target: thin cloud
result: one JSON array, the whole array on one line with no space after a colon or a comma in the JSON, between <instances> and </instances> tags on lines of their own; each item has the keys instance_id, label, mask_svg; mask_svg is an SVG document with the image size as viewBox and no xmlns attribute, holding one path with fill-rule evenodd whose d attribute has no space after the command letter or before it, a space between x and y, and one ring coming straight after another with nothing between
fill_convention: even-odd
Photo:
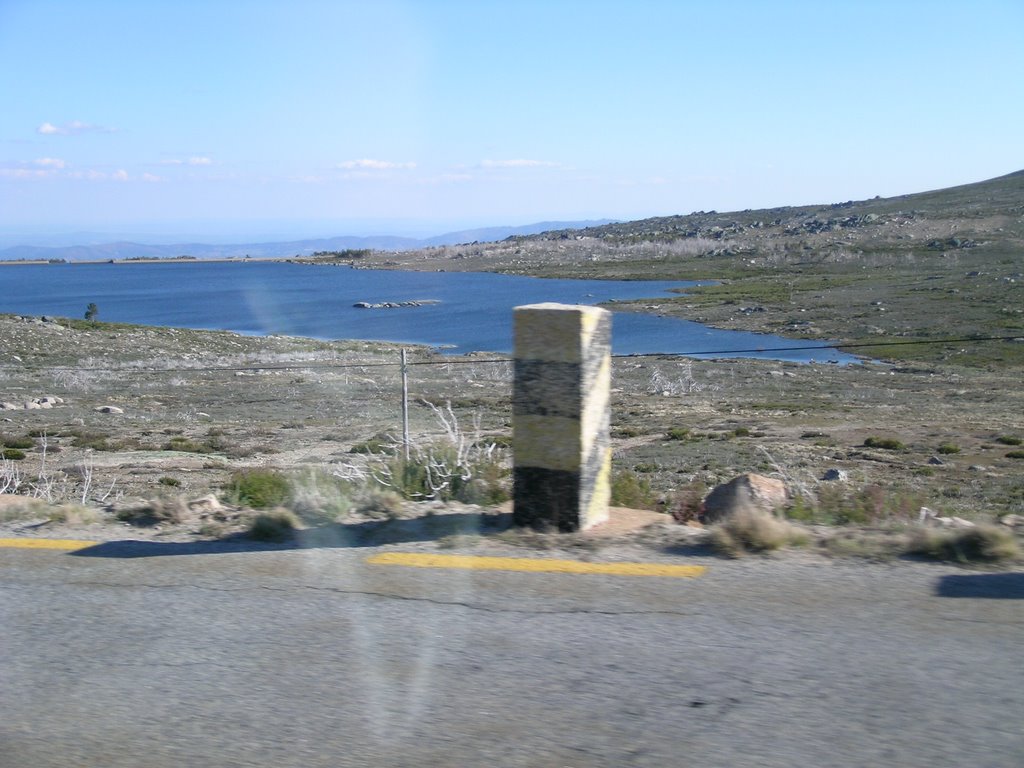
<instances>
[{"instance_id":1,"label":"thin cloud","mask_svg":"<svg viewBox=\"0 0 1024 768\"><path fill-rule=\"evenodd\" d=\"M49 122L45 122L38 126L37 133L45 135L76 135L93 132L106 133L113 132L113 129L80 121L75 120L61 125L56 125Z\"/></svg>"},{"instance_id":2,"label":"thin cloud","mask_svg":"<svg viewBox=\"0 0 1024 768\"><path fill-rule=\"evenodd\" d=\"M485 159L479 164L484 168L526 168L559 167L560 164L554 162L532 159L513 159L495 160Z\"/></svg>"},{"instance_id":3,"label":"thin cloud","mask_svg":"<svg viewBox=\"0 0 1024 768\"><path fill-rule=\"evenodd\" d=\"M416 162L397 162L363 158L365 159L350 160L342 162L337 165L338 169L349 170L407 170L416 168Z\"/></svg>"},{"instance_id":4,"label":"thin cloud","mask_svg":"<svg viewBox=\"0 0 1024 768\"><path fill-rule=\"evenodd\" d=\"M65 161L55 158L40 158L30 161L22 161L4 164L0 169L0 177L12 179L44 179L56 176L58 172L65 168Z\"/></svg>"},{"instance_id":5,"label":"thin cloud","mask_svg":"<svg viewBox=\"0 0 1024 768\"><path fill-rule=\"evenodd\" d=\"M141 179L146 182L156 183L162 181L162 177L147 172L142 174Z\"/></svg>"},{"instance_id":6,"label":"thin cloud","mask_svg":"<svg viewBox=\"0 0 1024 768\"><path fill-rule=\"evenodd\" d=\"M204 156L193 156L185 159L177 158L159 161L161 165L182 166L210 166L214 164L212 158Z\"/></svg>"},{"instance_id":7,"label":"thin cloud","mask_svg":"<svg viewBox=\"0 0 1024 768\"><path fill-rule=\"evenodd\" d=\"M54 171L46 169L16 168L0 168L0 178L21 179L40 179L47 178L53 175Z\"/></svg>"}]
</instances>

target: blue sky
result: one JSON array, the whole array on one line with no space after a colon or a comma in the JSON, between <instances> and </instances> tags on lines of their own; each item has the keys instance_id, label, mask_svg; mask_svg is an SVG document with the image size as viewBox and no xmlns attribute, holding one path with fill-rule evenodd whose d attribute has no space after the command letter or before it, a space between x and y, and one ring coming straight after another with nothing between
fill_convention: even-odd
<instances>
[{"instance_id":1,"label":"blue sky","mask_svg":"<svg viewBox=\"0 0 1024 768\"><path fill-rule=\"evenodd\" d=\"M467 226L515 224L551 219L634 218L715 209L720 211L890 196L981 180L1024 168L1024 1L814 2L600 2L373 1L0 0L0 238L30 242L79 231L235 239L377 233L430 234Z\"/></svg>"}]
</instances>

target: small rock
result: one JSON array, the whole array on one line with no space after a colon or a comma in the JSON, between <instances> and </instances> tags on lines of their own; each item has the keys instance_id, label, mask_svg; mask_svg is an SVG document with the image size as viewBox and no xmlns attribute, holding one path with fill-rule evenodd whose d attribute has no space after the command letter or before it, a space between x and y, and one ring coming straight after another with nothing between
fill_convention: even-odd
<instances>
[{"instance_id":1,"label":"small rock","mask_svg":"<svg viewBox=\"0 0 1024 768\"><path fill-rule=\"evenodd\" d=\"M999 518L999 523L1006 526L1014 528L1019 527L1024 527L1024 515L1014 514L1007 514Z\"/></svg>"},{"instance_id":2,"label":"small rock","mask_svg":"<svg viewBox=\"0 0 1024 768\"><path fill-rule=\"evenodd\" d=\"M123 414L124 410L116 406L108 405L103 406L99 406L94 409L96 412L108 414Z\"/></svg>"},{"instance_id":3,"label":"small rock","mask_svg":"<svg viewBox=\"0 0 1024 768\"><path fill-rule=\"evenodd\" d=\"M200 514L209 513L213 513L223 511L224 507L214 494L207 495L188 502L189 509Z\"/></svg>"},{"instance_id":4,"label":"small rock","mask_svg":"<svg viewBox=\"0 0 1024 768\"><path fill-rule=\"evenodd\" d=\"M833 468L826 471L823 476L822 479L826 481L833 481L846 482L848 479L848 473L844 470Z\"/></svg>"},{"instance_id":5,"label":"small rock","mask_svg":"<svg viewBox=\"0 0 1024 768\"><path fill-rule=\"evenodd\" d=\"M946 463L941 459L934 456L928 459L928 464L936 466L941 466Z\"/></svg>"}]
</instances>

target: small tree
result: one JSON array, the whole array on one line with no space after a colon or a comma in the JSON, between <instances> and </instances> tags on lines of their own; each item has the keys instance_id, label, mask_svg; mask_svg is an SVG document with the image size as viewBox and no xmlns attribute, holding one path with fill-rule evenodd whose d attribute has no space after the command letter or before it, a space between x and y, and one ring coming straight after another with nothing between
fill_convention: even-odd
<instances>
[{"instance_id":1,"label":"small tree","mask_svg":"<svg viewBox=\"0 0 1024 768\"><path fill-rule=\"evenodd\" d=\"M85 312L84 317L85 320L90 321L94 320L98 314L98 306L94 303L89 303Z\"/></svg>"}]
</instances>

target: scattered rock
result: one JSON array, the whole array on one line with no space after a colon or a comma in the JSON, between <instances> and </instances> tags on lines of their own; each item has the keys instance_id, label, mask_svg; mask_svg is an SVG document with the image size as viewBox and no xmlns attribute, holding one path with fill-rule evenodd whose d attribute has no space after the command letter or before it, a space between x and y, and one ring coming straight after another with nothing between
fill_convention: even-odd
<instances>
[{"instance_id":1,"label":"scattered rock","mask_svg":"<svg viewBox=\"0 0 1024 768\"><path fill-rule=\"evenodd\" d=\"M974 522L958 517L947 517L941 516L929 508L925 507L921 507L919 513L919 521L923 524L935 527L950 528L973 528L977 526Z\"/></svg>"},{"instance_id":2,"label":"scattered rock","mask_svg":"<svg viewBox=\"0 0 1024 768\"><path fill-rule=\"evenodd\" d=\"M946 463L941 459L935 456L928 458L928 464L935 466L941 466Z\"/></svg>"},{"instance_id":3,"label":"scattered rock","mask_svg":"<svg viewBox=\"0 0 1024 768\"><path fill-rule=\"evenodd\" d=\"M201 514L209 514L222 512L225 508L213 493L205 496L189 501L188 506L191 511Z\"/></svg>"},{"instance_id":4,"label":"scattered rock","mask_svg":"<svg viewBox=\"0 0 1024 768\"><path fill-rule=\"evenodd\" d=\"M1012 528L1024 527L1024 515L1014 514L1007 514L999 518L999 523Z\"/></svg>"},{"instance_id":5,"label":"scattered rock","mask_svg":"<svg viewBox=\"0 0 1024 768\"><path fill-rule=\"evenodd\" d=\"M785 485L782 481L751 473L747 473L714 488L704 501L704 510L699 521L706 524L717 522L741 511L757 513L771 513L786 503L788 497Z\"/></svg>"},{"instance_id":6,"label":"scattered rock","mask_svg":"<svg viewBox=\"0 0 1024 768\"><path fill-rule=\"evenodd\" d=\"M354 308L369 309L397 308L418 307L442 303L438 300L412 300L407 301L372 303L363 301L353 304Z\"/></svg>"},{"instance_id":7,"label":"scattered rock","mask_svg":"<svg viewBox=\"0 0 1024 768\"><path fill-rule=\"evenodd\" d=\"M99 406L94 409L96 412L108 414L122 414L124 413L123 409L116 406L108 405L103 406Z\"/></svg>"},{"instance_id":8,"label":"scattered rock","mask_svg":"<svg viewBox=\"0 0 1024 768\"><path fill-rule=\"evenodd\" d=\"M823 476L822 479L826 481L833 481L846 482L848 479L848 474L845 470L833 468L826 471Z\"/></svg>"}]
</instances>

